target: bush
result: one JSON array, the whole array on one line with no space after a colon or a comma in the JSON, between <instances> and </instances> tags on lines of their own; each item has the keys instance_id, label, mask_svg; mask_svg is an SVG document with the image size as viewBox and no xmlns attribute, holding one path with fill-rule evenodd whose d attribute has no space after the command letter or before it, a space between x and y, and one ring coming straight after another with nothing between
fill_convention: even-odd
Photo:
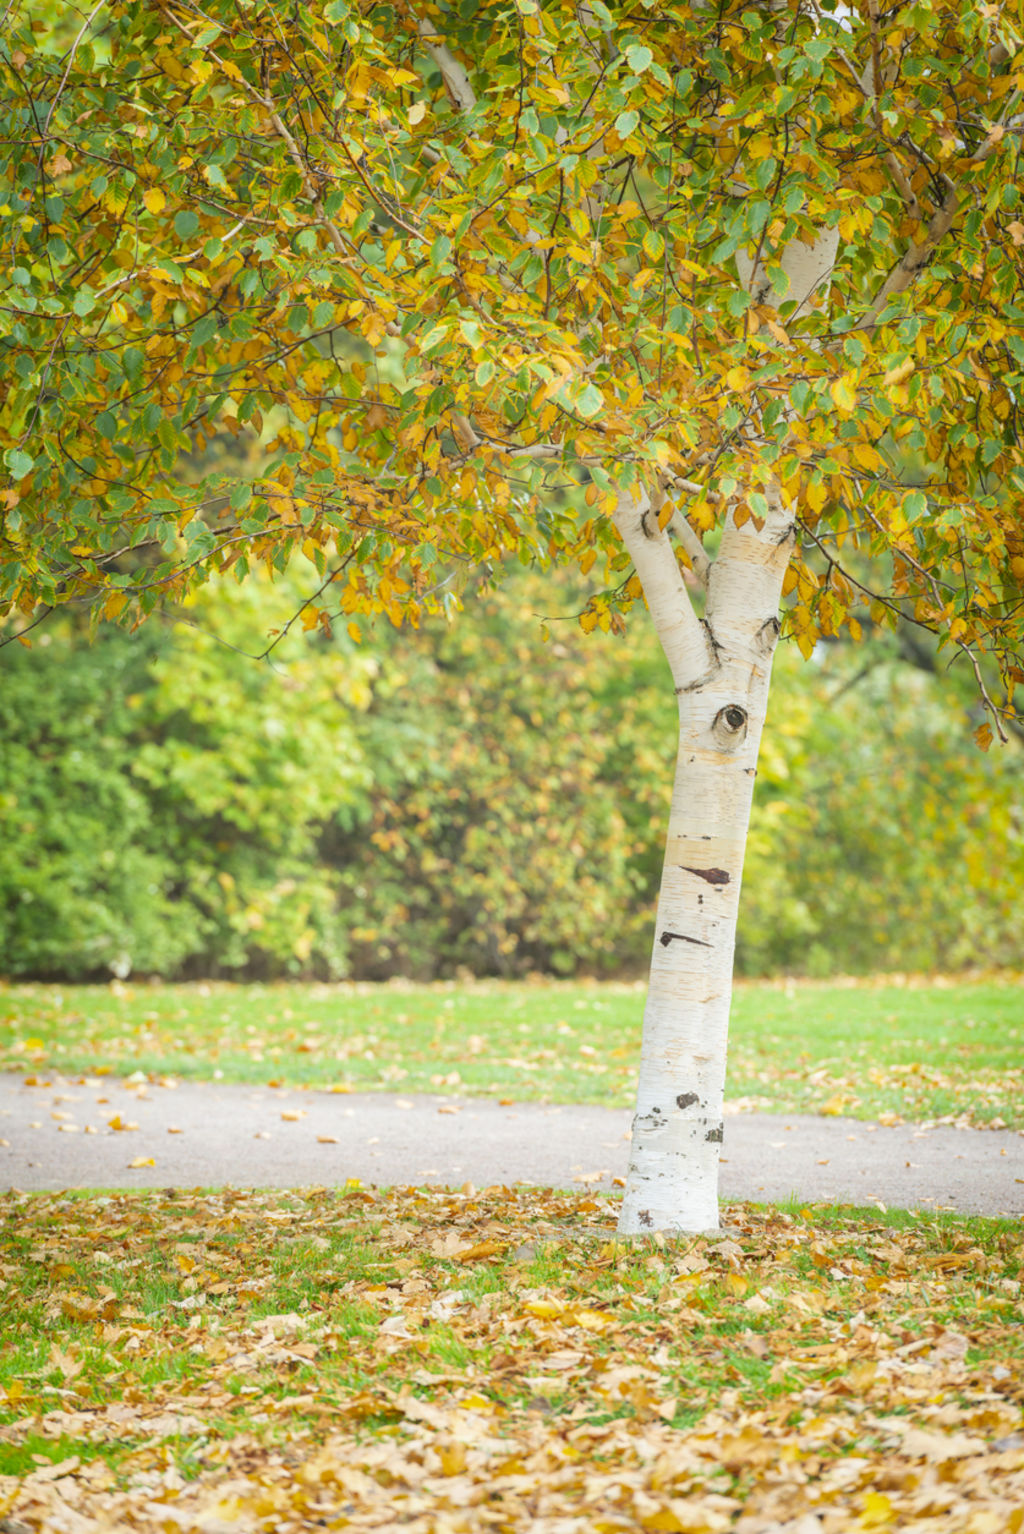
<instances>
[{"instance_id":1,"label":"bush","mask_svg":"<svg viewBox=\"0 0 1024 1534\"><path fill-rule=\"evenodd\" d=\"M565 974L634 966L649 944L645 886L664 770L670 771L671 736L662 734L660 762L643 746L630 783L623 775L643 709L665 710L665 699L640 685L631 699L619 696L615 669L646 665L633 640L586 641L575 626L545 646L536 613L553 600L550 586L525 578L513 596L482 594L454 626L381 640L385 679L357 727L364 755L374 769L373 819L368 830L324 846L325 855L340 868L355 962L360 974L448 975L460 966L477 973L517 975L536 970ZM564 585L555 597L571 598Z\"/></svg>"},{"instance_id":2,"label":"bush","mask_svg":"<svg viewBox=\"0 0 1024 1534\"><path fill-rule=\"evenodd\" d=\"M640 972L646 967L673 771L675 703L664 662L640 612L626 637L584 636L570 615L584 604L568 580L533 576L473 598L455 625L376 633L367 645L293 632L267 665L243 656L297 608L306 590L299 570L278 584L214 582L180 624L128 634L102 628L92 644L66 628L4 651L4 714L0 726L0 939L7 974L77 979L135 972L167 976L344 976ZM1020 963L1024 919L1024 802L1019 745L984 755L973 746L972 694L896 660L887 640L853 650L834 644L804 665L790 645L780 647L748 849L737 953L741 973L836 973ZM553 639L544 644L538 614L548 616Z\"/></svg>"},{"instance_id":3,"label":"bush","mask_svg":"<svg viewBox=\"0 0 1024 1534\"><path fill-rule=\"evenodd\" d=\"M270 670L225 647L260 634L277 607L291 612L298 599L295 589L277 595L223 582L193 612L199 626L152 627L135 636L104 626L92 643L65 628L46 633L30 652L13 645L5 650L4 715L0 736L5 833L0 854L0 940L7 974L84 979L133 971L158 975L343 973L347 967L346 935L338 913L335 875L316 858L321 825L335 818L363 814L369 777L351 727L351 711L368 701L372 659L305 647Z\"/></svg>"}]
</instances>

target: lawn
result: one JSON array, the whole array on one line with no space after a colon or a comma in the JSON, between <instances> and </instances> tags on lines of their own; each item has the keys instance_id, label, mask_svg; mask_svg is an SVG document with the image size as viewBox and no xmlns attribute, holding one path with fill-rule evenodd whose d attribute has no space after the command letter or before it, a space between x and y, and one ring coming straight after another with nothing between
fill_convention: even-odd
<instances>
[{"instance_id":1,"label":"lawn","mask_svg":"<svg viewBox=\"0 0 1024 1534\"><path fill-rule=\"evenodd\" d=\"M626 1244L611 1238L615 1209L603 1198L522 1190L373 1192L351 1185L335 1191L1 1196L0 1520L4 1529L270 1530L410 1527L417 1534L458 1534L464 1530L724 1531L733 1528L841 1531L918 1527L929 1534L1013 1534L1024 1526L1024 1329L1019 1325L1023 1249L1019 1223L800 1209L727 1208L721 1236Z\"/></svg>"},{"instance_id":2,"label":"lawn","mask_svg":"<svg viewBox=\"0 0 1024 1534\"><path fill-rule=\"evenodd\" d=\"M0 1068L159 1075L296 1085L459 1092L510 1098L629 1105L634 1098L643 989L635 984L468 982L430 985L231 985L68 987L29 985L0 988ZM1018 976L973 981L744 983L736 988L727 1094L747 1109L1024 1126L1024 984Z\"/></svg>"},{"instance_id":3,"label":"lawn","mask_svg":"<svg viewBox=\"0 0 1024 1534\"><path fill-rule=\"evenodd\" d=\"M144 1534L403 1527L420 1534L532 1531L845 1534L917 1527L924 1534L1024 1534L1024 1250L1019 1222L836 1209L725 1207L719 1236L617 1241L614 1200L534 1189L368 1189L353 1182L337 1189L0 1195L0 1526L7 1534L130 1527ZM633 1088L642 992L633 985L468 983L460 986L9 986L0 995L0 1066L24 1071L144 1073L300 1085L459 1092L625 1104ZM749 1107L1021 1124L1022 988L997 979L973 983L744 985L737 992L729 1095Z\"/></svg>"}]
</instances>

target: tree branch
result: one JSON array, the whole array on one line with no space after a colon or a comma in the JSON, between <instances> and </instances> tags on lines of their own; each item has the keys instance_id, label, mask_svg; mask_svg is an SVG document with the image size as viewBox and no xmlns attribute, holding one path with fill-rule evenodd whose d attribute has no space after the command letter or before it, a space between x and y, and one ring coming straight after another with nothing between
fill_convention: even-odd
<instances>
[{"instance_id":1,"label":"tree branch","mask_svg":"<svg viewBox=\"0 0 1024 1534\"><path fill-rule=\"evenodd\" d=\"M464 69L445 44L435 25L425 19L418 19L418 32L428 52L440 71L452 103L459 111L469 111L475 106L477 99Z\"/></svg>"},{"instance_id":2,"label":"tree branch","mask_svg":"<svg viewBox=\"0 0 1024 1534\"><path fill-rule=\"evenodd\" d=\"M666 531L660 527L650 495L644 490L625 489L620 493L613 521L632 560L643 590L655 629L669 664L677 694L685 691L714 671L718 662L704 626L697 617Z\"/></svg>"},{"instance_id":3,"label":"tree branch","mask_svg":"<svg viewBox=\"0 0 1024 1534\"><path fill-rule=\"evenodd\" d=\"M942 204L931 216L924 240L919 243L912 240L901 259L885 280L866 314L855 328L869 328L874 325L891 297L906 290L928 263L937 246L952 227L959 210L960 202L958 188L954 185L950 189ZM970 157L971 163L982 164L997 148L1005 133L1004 122L995 126L983 143Z\"/></svg>"}]
</instances>

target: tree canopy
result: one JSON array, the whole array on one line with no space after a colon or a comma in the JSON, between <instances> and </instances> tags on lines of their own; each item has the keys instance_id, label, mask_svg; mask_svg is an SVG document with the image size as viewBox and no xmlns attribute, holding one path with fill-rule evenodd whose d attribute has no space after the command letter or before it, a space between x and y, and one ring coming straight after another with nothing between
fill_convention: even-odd
<instances>
[{"instance_id":1,"label":"tree canopy","mask_svg":"<svg viewBox=\"0 0 1024 1534\"><path fill-rule=\"evenodd\" d=\"M786 577L789 628L806 654L820 637L909 615L973 658L996 657L1006 692L989 698L995 725L1020 679L1024 576L1022 393L1024 386L1024 225L1018 175L1021 129L1020 4L667 3L546 5L527 0L408 5L326 0L281 9L261 0L101 0L89 13L16 2L3 49L9 168L4 196L0 444L9 479L1 490L0 599L20 630L56 604L80 602L130 623L220 569L281 568L300 549L316 562L321 583L301 613L307 627L384 611L396 624L457 593L460 570L503 559L576 561L594 583L582 626L618 630L642 590L611 521L617 493L644 482L675 521L681 565L702 563L700 539L725 517L762 522L776 488L797 517L800 545ZM210 448L233 440L233 469L211 468ZM794 251L818 278L794 287Z\"/></svg>"}]
</instances>

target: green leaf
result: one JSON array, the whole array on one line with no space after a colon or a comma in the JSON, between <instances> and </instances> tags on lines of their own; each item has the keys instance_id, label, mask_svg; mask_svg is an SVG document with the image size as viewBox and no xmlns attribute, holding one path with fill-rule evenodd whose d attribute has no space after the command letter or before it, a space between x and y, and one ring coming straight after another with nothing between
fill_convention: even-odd
<instances>
[{"instance_id":1,"label":"green leaf","mask_svg":"<svg viewBox=\"0 0 1024 1534\"><path fill-rule=\"evenodd\" d=\"M4 461L10 471L12 477L16 480L23 478L33 470L35 460L28 454L19 449L9 448L4 455Z\"/></svg>"},{"instance_id":2,"label":"green leaf","mask_svg":"<svg viewBox=\"0 0 1024 1534\"><path fill-rule=\"evenodd\" d=\"M156 268L169 277L176 283L180 284L184 282L184 273L181 267L168 257L161 257L155 264Z\"/></svg>"},{"instance_id":3,"label":"green leaf","mask_svg":"<svg viewBox=\"0 0 1024 1534\"><path fill-rule=\"evenodd\" d=\"M592 419L601 413L605 408L605 399L600 389L592 382L588 382L584 388L575 398L573 402L576 411L587 419Z\"/></svg>"},{"instance_id":4,"label":"green leaf","mask_svg":"<svg viewBox=\"0 0 1024 1534\"><path fill-rule=\"evenodd\" d=\"M630 67L636 75L641 75L648 69L653 60L653 54L651 49L645 46L633 44L626 47L625 56Z\"/></svg>"},{"instance_id":5,"label":"green leaf","mask_svg":"<svg viewBox=\"0 0 1024 1534\"><path fill-rule=\"evenodd\" d=\"M621 138L626 139L636 128L639 121L639 113L633 109L619 114L615 121L615 130Z\"/></svg>"},{"instance_id":6,"label":"green leaf","mask_svg":"<svg viewBox=\"0 0 1024 1534\"><path fill-rule=\"evenodd\" d=\"M174 230L179 239L186 241L190 240L196 233L199 227L199 216L193 209L181 209L174 217Z\"/></svg>"},{"instance_id":7,"label":"green leaf","mask_svg":"<svg viewBox=\"0 0 1024 1534\"><path fill-rule=\"evenodd\" d=\"M221 322L220 317L214 313L209 313L198 320L192 331L192 348L196 349L211 339L217 331Z\"/></svg>"},{"instance_id":8,"label":"green leaf","mask_svg":"<svg viewBox=\"0 0 1024 1534\"><path fill-rule=\"evenodd\" d=\"M662 256L664 249L664 241L660 232L650 228L643 234L642 245L645 254L650 261L655 262Z\"/></svg>"}]
</instances>

